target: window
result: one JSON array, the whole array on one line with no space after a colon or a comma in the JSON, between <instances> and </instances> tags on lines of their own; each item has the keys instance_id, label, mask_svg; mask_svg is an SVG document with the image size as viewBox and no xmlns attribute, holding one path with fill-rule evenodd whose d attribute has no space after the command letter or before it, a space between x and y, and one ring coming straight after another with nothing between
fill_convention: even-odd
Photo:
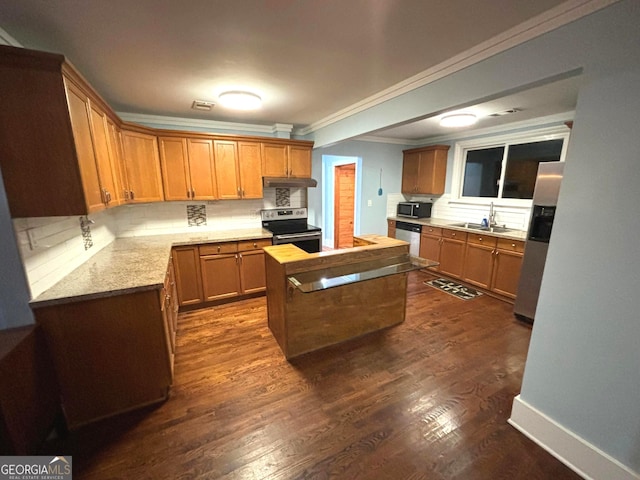
<instances>
[{"instance_id":1,"label":"window","mask_svg":"<svg viewBox=\"0 0 640 480\"><path fill-rule=\"evenodd\" d=\"M457 196L461 200L483 203L483 199L513 199L513 204L519 204L521 200L532 200L538 166L540 162L558 161L564 158L564 154L568 132L562 129L552 129L553 133L548 130L533 132L516 136L497 137L458 143L456 147L457 189L455 176L453 192L460 192Z\"/></svg>"}]
</instances>

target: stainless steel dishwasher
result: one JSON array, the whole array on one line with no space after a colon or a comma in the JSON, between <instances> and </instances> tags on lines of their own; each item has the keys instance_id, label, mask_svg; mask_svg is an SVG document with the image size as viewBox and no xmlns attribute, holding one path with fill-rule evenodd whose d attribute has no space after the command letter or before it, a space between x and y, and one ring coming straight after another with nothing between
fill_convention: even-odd
<instances>
[{"instance_id":1,"label":"stainless steel dishwasher","mask_svg":"<svg viewBox=\"0 0 640 480\"><path fill-rule=\"evenodd\" d=\"M410 255L415 256L419 256L420 244L421 225L400 221L396 221L396 231L395 238L410 243Z\"/></svg>"}]
</instances>

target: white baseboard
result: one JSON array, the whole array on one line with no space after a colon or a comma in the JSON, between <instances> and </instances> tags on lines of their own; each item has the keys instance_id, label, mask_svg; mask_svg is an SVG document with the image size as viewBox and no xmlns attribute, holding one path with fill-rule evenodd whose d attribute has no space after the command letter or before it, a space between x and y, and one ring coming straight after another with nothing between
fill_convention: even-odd
<instances>
[{"instance_id":1,"label":"white baseboard","mask_svg":"<svg viewBox=\"0 0 640 480\"><path fill-rule=\"evenodd\" d=\"M523 400L518 396L514 398L511 418L507 421L514 427L578 474L588 480L640 480L640 475L556 422Z\"/></svg>"}]
</instances>

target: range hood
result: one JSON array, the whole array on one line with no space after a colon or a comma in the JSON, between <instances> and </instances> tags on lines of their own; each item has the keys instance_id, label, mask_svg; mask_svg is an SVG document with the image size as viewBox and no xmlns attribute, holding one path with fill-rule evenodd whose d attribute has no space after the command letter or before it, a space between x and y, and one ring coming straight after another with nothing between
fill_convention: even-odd
<instances>
[{"instance_id":1,"label":"range hood","mask_svg":"<svg viewBox=\"0 0 640 480\"><path fill-rule=\"evenodd\" d=\"M317 187L317 180L310 178L301 178L279 177L263 177L263 186L268 188L281 187L300 188Z\"/></svg>"}]
</instances>

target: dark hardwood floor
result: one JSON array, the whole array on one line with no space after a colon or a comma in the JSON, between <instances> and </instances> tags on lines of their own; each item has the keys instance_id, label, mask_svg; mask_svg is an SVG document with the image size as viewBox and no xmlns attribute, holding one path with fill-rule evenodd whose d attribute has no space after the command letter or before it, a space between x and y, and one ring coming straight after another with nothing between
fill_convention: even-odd
<instances>
[{"instance_id":1,"label":"dark hardwood floor","mask_svg":"<svg viewBox=\"0 0 640 480\"><path fill-rule=\"evenodd\" d=\"M249 479L510 479L579 479L577 475L507 424L514 396L519 392L531 328L512 319L512 306L485 295L466 302L421 283L432 276L414 271L409 278L407 319L402 325L286 362L266 325L266 298L257 298L180 315L174 382L171 397L166 403L95 424L46 445L44 453L73 455L74 478L118 479L127 478L180 479L202 478Z\"/></svg>"}]
</instances>

